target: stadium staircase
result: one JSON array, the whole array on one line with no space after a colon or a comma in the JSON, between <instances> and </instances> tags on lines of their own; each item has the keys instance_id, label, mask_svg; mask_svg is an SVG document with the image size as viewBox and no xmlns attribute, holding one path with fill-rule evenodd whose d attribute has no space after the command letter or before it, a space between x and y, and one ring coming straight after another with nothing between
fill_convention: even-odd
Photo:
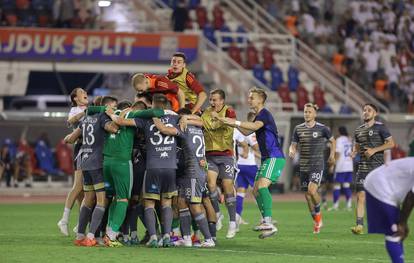
<instances>
[{"instance_id":1,"label":"stadium staircase","mask_svg":"<svg viewBox=\"0 0 414 263\"><path fill-rule=\"evenodd\" d=\"M299 39L295 38L294 41L295 48L292 57L293 63L298 66L302 73L301 80L308 87L313 86L311 82L319 83L321 87L332 95L334 100L350 106L354 112L359 112L362 105L368 102L378 105L383 112L389 113L389 109L353 81L344 75L337 73L331 64L326 61L320 56L310 47ZM227 5L227 9L236 20L243 24L247 31L259 34L266 34L270 36L278 35L285 36L289 36L293 37L284 26L272 16L262 7L253 0L243 0L239 1L223 0L222 2ZM278 44L274 39L272 43ZM333 100L327 103L335 103Z\"/></svg>"}]
</instances>

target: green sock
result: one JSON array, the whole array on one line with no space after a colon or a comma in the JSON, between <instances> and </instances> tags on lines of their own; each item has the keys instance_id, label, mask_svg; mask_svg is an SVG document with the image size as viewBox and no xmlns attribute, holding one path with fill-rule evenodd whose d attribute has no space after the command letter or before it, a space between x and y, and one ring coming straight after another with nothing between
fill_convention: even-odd
<instances>
[{"instance_id":1,"label":"green sock","mask_svg":"<svg viewBox=\"0 0 414 263\"><path fill-rule=\"evenodd\" d=\"M255 196L258 207L260 212L263 218L264 216L263 201L261 196L259 192L258 192L256 196Z\"/></svg>"},{"instance_id":2,"label":"green sock","mask_svg":"<svg viewBox=\"0 0 414 263\"><path fill-rule=\"evenodd\" d=\"M120 228L120 227L124 221L126 214L126 213L128 206L128 202L126 201L117 201L116 205L113 212L113 217L110 225L112 229L114 232L118 232Z\"/></svg>"},{"instance_id":3,"label":"green sock","mask_svg":"<svg viewBox=\"0 0 414 263\"><path fill-rule=\"evenodd\" d=\"M178 218L173 218L172 225L172 229L179 228L180 224L180 219Z\"/></svg>"},{"instance_id":4,"label":"green sock","mask_svg":"<svg viewBox=\"0 0 414 263\"><path fill-rule=\"evenodd\" d=\"M198 231L199 229L197 224L195 220L193 218L192 220L192 228L194 232Z\"/></svg>"},{"instance_id":5,"label":"green sock","mask_svg":"<svg viewBox=\"0 0 414 263\"><path fill-rule=\"evenodd\" d=\"M115 208L117 203L116 199L113 199L111 203L110 204L108 212L108 225L111 226L112 220L113 222Z\"/></svg>"},{"instance_id":6,"label":"green sock","mask_svg":"<svg viewBox=\"0 0 414 263\"><path fill-rule=\"evenodd\" d=\"M261 197L263 204L263 208L264 214L263 212L263 217L272 217L272 197L270 193L268 188L261 188L259 189L258 190L259 194Z\"/></svg>"}]
</instances>

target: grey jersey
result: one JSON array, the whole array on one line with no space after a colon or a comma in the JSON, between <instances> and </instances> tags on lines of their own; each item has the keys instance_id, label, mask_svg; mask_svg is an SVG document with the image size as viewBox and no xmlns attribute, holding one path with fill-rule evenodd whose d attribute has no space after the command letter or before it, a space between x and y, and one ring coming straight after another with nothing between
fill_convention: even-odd
<instances>
[{"instance_id":1,"label":"grey jersey","mask_svg":"<svg viewBox=\"0 0 414 263\"><path fill-rule=\"evenodd\" d=\"M188 126L186 132L180 132L179 138L180 136L183 155L184 174L182 174L182 177L189 178L206 178L206 171L204 167L200 166L200 163L203 159L205 162L205 146L203 132L201 128L194 126Z\"/></svg>"},{"instance_id":2,"label":"grey jersey","mask_svg":"<svg viewBox=\"0 0 414 263\"><path fill-rule=\"evenodd\" d=\"M103 151L105 136L105 129L104 131L105 124L112 120L104 113L99 113L89 116L87 116L80 122L79 127L82 131L82 145L79 154L77 158L80 158L80 168L85 171L92 170L101 169L103 165Z\"/></svg>"},{"instance_id":3,"label":"grey jersey","mask_svg":"<svg viewBox=\"0 0 414 263\"><path fill-rule=\"evenodd\" d=\"M391 138L391 135L385 125L380 122L375 122L373 126L369 127L364 124L359 127L355 130L354 138L356 143L359 144L359 153L361 157L360 161L358 165L358 174L367 174L376 168L384 164L384 152L378 152L369 158L365 157L364 153L367 148L374 148L380 146L384 144L385 140Z\"/></svg>"},{"instance_id":4,"label":"grey jersey","mask_svg":"<svg viewBox=\"0 0 414 263\"><path fill-rule=\"evenodd\" d=\"M331 139L332 135L330 129L324 125L318 122L312 127L307 127L305 123L296 126L293 133L292 138L292 142L299 144L300 148L300 172L306 172L319 171L324 169L324 154L327 140Z\"/></svg>"},{"instance_id":5,"label":"grey jersey","mask_svg":"<svg viewBox=\"0 0 414 263\"><path fill-rule=\"evenodd\" d=\"M146 149L146 169L161 168L167 168L176 169L177 167L176 155L177 147L177 141L175 137L171 136L163 135L156 127L152 120L141 119L139 118L135 118L136 127L142 129L145 135ZM169 127L177 127L179 116L177 115L166 115L160 118L165 125Z\"/></svg>"}]
</instances>

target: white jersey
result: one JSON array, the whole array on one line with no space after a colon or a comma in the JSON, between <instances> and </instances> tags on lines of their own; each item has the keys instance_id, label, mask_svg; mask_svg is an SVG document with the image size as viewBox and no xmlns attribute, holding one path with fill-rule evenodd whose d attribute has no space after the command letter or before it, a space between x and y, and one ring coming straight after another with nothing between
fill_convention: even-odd
<instances>
[{"instance_id":1,"label":"white jersey","mask_svg":"<svg viewBox=\"0 0 414 263\"><path fill-rule=\"evenodd\" d=\"M346 136L341 136L337 138L336 143L336 151L339 155L339 156L336 162L335 172L338 173L348 172L352 172L353 170L353 163L351 155L352 151L352 142L350 138Z\"/></svg>"},{"instance_id":2,"label":"white jersey","mask_svg":"<svg viewBox=\"0 0 414 263\"><path fill-rule=\"evenodd\" d=\"M78 114L84 111L85 109L85 107L74 106L76 107L71 107L71 108L68 114L68 119L69 119ZM78 126L81 120L83 120L83 118L81 119L77 122L72 124L73 125L69 125L71 128L76 129Z\"/></svg>"},{"instance_id":3,"label":"white jersey","mask_svg":"<svg viewBox=\"0 0 414 263\"><path fill-rule=\"evenodd\" d=\"M251 147L258 143L257 142L256 137L254 133L247 136L243 135L238 129L234 129L234 133L233 138L236 143L234 144L237 144L237 142L245 142ZM237 164L240 165L257 165L256 162L254 153L252 149L249 149L248 157L246 158L241 157L240 154L241 153L243 152L243 148L238 146L237 151L239 153L237 160Z\"/></svg>"},{"instance_id":4,"label":"white jersey","mask_svg":"<svg viewBox=\"0 0 414 263\"><path fill-rule=\"evenodd\" d=\"M68 119L84 111L85 109L84 107L74 106L76 107L71 107L71 108L68 115Z\"/></svg>"},{"instance_id":5,"label":"white jersey","mask_svg":"<svg viewBox=\"0 0 414 263\"><path fill-rule=\"evenodd\" d=\"M365 180L364 185L365 189L373 196L377 199L385 203L398 207L403 201L410 190L414 192L414 157L409 157L391 161L387 164L381 166L369 173Z\"/></svg>"}]
</instances>

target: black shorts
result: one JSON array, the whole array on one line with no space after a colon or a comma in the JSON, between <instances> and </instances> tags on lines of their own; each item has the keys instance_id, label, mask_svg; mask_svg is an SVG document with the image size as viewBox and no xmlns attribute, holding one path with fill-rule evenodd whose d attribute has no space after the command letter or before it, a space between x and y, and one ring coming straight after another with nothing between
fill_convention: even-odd
<instances>
[{"instance_id":1,"label":"black shorts","mask_svg":"<svg viewBox=\"0 0 414 263\"><path fill-rule=\"evenodd\" d=\"M355 186L356 193L357 192L365 191L364 186L365 179L367 175L366 173L358 173L357 171L356 175Z\"/></svg>"},{"instance_id":2,"label":"black shorts","mask_svg":"<svg viewBox=\"0 0 414 263\"><path fill-rule=\"evenodd\" d=\"M133 164L133 184L131 196L136 196L141 194L144 178L146 167L146 165L145 160L141 160L138 162Z\"/></svg>"},{"instance_id":3,"label":"black shorts","mask_svg":"<svg viewBox=\"0 0 414 263\"><path fill-rule=\"evenodd\" d=\"M177 181L178 193L179 197L186 199L189 203L200 204L202 201L204 189L206 185L205 183L205 179L197 178L178 178Z\"/></svg>"},{"instance_id":4,"label":"black shorts","mask_svg":"<svg viewBox=\"0 0 414 263\"><path fill-rule=\"evenodd\" d=\"M75 170L80 170L80 158L81 157L77 158L81 147L83 145L79 142L78 142L74 144L73 153L73 165Z\"/></svg>"},{"instance_id":5,"label":"black shorts","mask_svg":"<svg viewBox=\"0 0 414 263\"><path fill-rule=\"evenodd\" d=\"M103 174L103 169L98 169L96 170L82 171L83 173L83 188L85 192L92 191L98 192L105 191L105 188Z\"/></svg>"},{"instance_id":6,"label":"black shorts","mask_svg":"<svg viewBox=\"0 0 414 263\"><path fill-rule=\"evenodd\" d=\"M323 168L321 169L314 169L310 171L306 172L300 172L301 190L305 192L308 191L308 186L310 182L317 184L319 186L321 183L323 175Z\"/></svg>"},{"instance_id":7,"label":"black shorts","mask_svg":"<svg viewBox=\"0 0 414 263\"><path fill-rule=\"evenodd\" d=\"M161 169L147 169L144 177L143 186L143 198L146 199L160 200L160 198L171 198L177 196L176 177L176 170L172 169L164 168L165 169L159 168Z\"/></svg>"},{"instance_id":8,"label":"black shorts","mask_svg":"<svg viewBox=\"0 0 414 263\"><path fill-rule=\"evenodd\" d=\"M217 173L218 173L218 179L229 179L234 180L235 175L234 170L234 158L231 156L207 156L208 168L208 170L211 170Z\"/></svg>"}]
</instances>

